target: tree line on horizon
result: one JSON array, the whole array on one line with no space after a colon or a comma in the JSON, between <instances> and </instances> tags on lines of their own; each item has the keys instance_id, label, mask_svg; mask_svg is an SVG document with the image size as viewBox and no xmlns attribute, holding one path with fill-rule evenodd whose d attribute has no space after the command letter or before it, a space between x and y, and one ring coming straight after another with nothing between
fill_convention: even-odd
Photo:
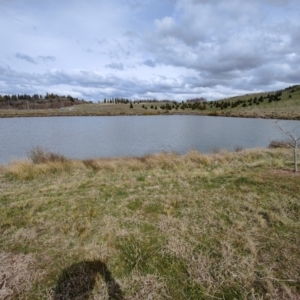
<instances>
[{"instance_id":1,"label":"tree line on horizon","mask_svg":"<svg viewBox=\"0 0 300 300\"><path fill-rule=\"evenodd\" d=\"M36 94L32 95L24 94L0 95L0 108L5 109L35 109L58 108L71 106L86 103L93 103L90 101L88 102L84 100L80 100L76 98L69 95L68 96L60 95L52 93L46 93L46 95L42 95Z\"/></svg>"},{"instance_id":2,"label":"tree line on horizon","mask_svg":"<svg viewBox=\"0 0 300 300\"><path fill-rule=\"evenodd\" d=\"M161 100L153 99L136 99L134 100L126 98L104 98L103 103L111 103L120 104L118 103L126 104L131 103L135 104L146 103L171 103L175 102L178 103L178 101L165 99ZM186 101L179 101L179 103L190 102L206 102L207 100L207 99L202 97L198 97L198 98L187 99ZM98 101L98 103L101 103L101 101Z\"/></svg>"}]
</instances>

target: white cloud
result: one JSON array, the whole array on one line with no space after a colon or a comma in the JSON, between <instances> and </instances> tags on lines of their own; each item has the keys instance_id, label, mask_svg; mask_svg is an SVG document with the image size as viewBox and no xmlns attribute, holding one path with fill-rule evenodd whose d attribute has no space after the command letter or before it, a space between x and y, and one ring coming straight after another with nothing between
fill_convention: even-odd
<instances>
[{"instance_id":1,"label":"white cloud","mask_svg":"<svg viewBox=\"0 0 300 300\"><path fill-rule=\"evenodd\" d=\"M5 47L0 47L0 84L2 93L38 93L66 91L70 94L80 95L88 100L99 100L100 96L149 97L179 99L200 96L215 98L243 92L262 90L272 90L276 87L299 83L300 20L298 15L300 4L298 0L255 0L248 2L237 0L222 1L218 0L132 0L128 1L114 0L93 1L71 0L62 1L30 0L2 0L0 4L1 11L0 26L7 29L0 31L0 39L5 42Z\"/></svg>"}]
</instances>

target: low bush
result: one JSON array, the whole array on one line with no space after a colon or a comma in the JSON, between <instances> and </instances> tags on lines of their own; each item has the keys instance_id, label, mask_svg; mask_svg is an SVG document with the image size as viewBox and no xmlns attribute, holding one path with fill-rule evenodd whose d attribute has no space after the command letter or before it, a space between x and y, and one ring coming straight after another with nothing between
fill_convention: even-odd
<instances>
[{"instance_id":1,"label":"low bush","mask_svg":"<svg viewBox=\"0 0 300 300\"><path fill-rule=\"evenodd\" d=\"M269 149L276 148L289 148L290 146L290 142L288 141L273 140L269 143L268 147Z\"/></svg>"}]
</instances>

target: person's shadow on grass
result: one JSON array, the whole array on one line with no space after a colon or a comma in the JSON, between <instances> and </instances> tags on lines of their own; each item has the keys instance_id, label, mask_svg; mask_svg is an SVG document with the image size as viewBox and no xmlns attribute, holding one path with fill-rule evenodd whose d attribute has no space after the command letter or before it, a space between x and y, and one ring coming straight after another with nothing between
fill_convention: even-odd
<instances>
[{"instance_id":1,"label":"person's shadow on grass","mask_svg":"<svg viewBox=\"0 0 300 300\"><path fill-rule=\"evenodd\" d=\"M83 261L72 265L66 269L63 270L57 282L56 286L54 290L54 296L53 300L68 300L66 299L86 300L88 299L94 287L96 280L97 273L98 275L99 273L106 283L108 296L110 300L124 300L123 295L119 285L112 276L110 271L109 271L104 263L99 260L93 261Z\"/></svg>"}]
</instances>

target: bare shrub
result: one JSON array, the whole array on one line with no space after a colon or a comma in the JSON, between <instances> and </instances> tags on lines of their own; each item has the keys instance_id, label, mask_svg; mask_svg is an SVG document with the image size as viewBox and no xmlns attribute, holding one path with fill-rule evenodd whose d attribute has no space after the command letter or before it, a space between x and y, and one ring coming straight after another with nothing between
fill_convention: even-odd
<instances>
[{"instance_id":1,"label":"bare shrub","mask_svg":"<svg viewBox=\"0 0 300 300\"><path fill-rule=\"evenodd\" d=\"M289 124L285 124L281 125L280 126L279 121L274 122L274 123L277 128L278 129L288 137L289 137L289 141L287 144L288 147L293 149L294 159L294 172L298 172L297 149L298 150L300 139L300 131L299 133L300 126L297 126L290 130L286 128Z\"/></svg>"},{"instance_id":2,"label":"bare shrub","mask_svg":"<svg viewBox=\"0 0 300 300\"><path fill-rule=\"evenodd\" d=\"M269 149L280 148L290 148L290 142L288 141L277 140L273 140L269 143L268 147Z\"/></svg>"}]
</instances>

